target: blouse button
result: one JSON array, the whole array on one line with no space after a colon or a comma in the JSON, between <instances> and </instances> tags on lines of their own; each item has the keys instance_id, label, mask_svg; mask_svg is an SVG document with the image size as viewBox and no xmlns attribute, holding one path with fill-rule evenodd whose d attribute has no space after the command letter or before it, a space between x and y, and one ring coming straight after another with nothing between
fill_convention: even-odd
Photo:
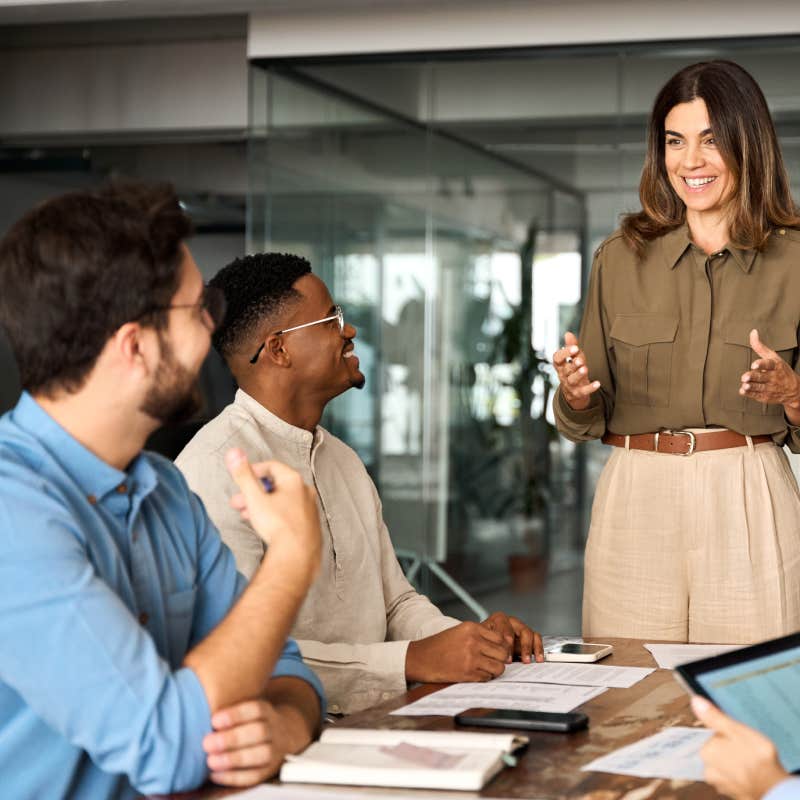
<instances>
[{"instance_id":1,"label":"blouse button","mask_svg":"<svg viewBox=\"0 0 800 800\"><path fill-rule=\"evenodd\" d=\"M141 625L146 625L149 620L149 615L145 612L141 612L138 618Z\"/></svg>"}]
</instances>

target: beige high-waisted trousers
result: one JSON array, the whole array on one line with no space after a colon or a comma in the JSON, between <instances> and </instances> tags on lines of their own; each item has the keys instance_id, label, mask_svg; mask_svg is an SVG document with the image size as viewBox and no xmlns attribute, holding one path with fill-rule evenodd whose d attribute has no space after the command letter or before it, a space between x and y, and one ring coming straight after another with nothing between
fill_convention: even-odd
<instances>
[{"instance_id":1,"label":"beige high-waisted trousers","mask_svg":"<svg viewBox=\"0 0 800 800\"><path fill-rule=\"evenodd\" d=\"M800 631L800 492L783 449L769 443L703 452L685 457L614 447L597 485L586 552L583 609L583 634L692 642L749 643Z\"/></svg>"}]
</instances>

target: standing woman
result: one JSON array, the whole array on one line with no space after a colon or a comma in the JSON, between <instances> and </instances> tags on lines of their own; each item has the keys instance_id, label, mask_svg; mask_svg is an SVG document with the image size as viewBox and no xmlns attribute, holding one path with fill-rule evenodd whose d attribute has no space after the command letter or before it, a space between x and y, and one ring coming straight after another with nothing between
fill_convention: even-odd
<instances>
[{"instance_id":1,"label":"standing woman","mask_svg":"<svg viewBox=\"0 0 800 800\"><path fill-rule=\"evenodd\" d=\"M800 308L800 221L765 98L754 79L734 62L716 61L692 65L678 72L657 95L649 125L647 154L640 184L641 212L629 215L596 252L579 340L569 332L553 359L561 382L553 404L559 430L571 441L601 439L613 449L597 485L586 552L583 615L583 634L683 641L745 643L800 630L800 494L781 444L800 452L800 377L797 373Z\"/></svg>"}]
</instances>

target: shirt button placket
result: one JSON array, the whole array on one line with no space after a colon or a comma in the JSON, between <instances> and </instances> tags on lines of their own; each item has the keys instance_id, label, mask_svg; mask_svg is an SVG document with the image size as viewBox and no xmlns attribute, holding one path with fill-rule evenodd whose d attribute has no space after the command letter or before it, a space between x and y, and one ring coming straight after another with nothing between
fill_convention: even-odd
<instances>
[{"instance_id":1,"label":"shirt button placket","mask_svg":"<svg viewBox=\"0 0 800 800\"><path fill-rule=\"evenodd\" d=\"M344 591L344 569L339 556L334 548L335 578L335 582L336 594L339 599L344 599L345 594Z\"/></svg>"}]
</instances>

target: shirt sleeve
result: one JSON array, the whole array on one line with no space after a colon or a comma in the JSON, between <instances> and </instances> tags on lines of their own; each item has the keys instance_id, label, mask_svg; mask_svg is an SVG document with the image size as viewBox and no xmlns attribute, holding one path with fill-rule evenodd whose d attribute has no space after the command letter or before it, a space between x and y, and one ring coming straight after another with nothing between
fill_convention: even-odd
<instances>
[{"instance_id":1,"label":"shirt sleeve","mask_svg":"<svg viewBox=\"0 0 800 800\"><path fill-rule=\"evenodd\" d=\"M399 563L386 525L382 515L382 506L377 490L369 477L375 508L375 523L380 546L380 561L387 622L387 639L392 641L421 639L441 632L459 624L459 620L446 616L426 597L418 593L406 578Z\"/></svg>"},{"instance_id":2,"label":"shirt sleeve","mask_svg":"<svg viewBox=\"0 0 800 800\"><path fill-rule=\"evenodd\" d=\"M794 454L800 454L800 426L794 425L787 420L786 419L787 431L785 439L782 443Z\"/></svg>"},{"instance_id":3,"label":"shirt sleeve","mask_svg":"<svg viewBox=\"0 0 800 800\"><path fill-rule=\"evenodd\" d=\"M775 786L763 796L763 800L800 800L800 778L788 778Z\"/></svg>"},{"instance_id":4,"label":"shirt sleeve","mask_svg":"<svg viewBox=\"0 0 800 800\"><path fill-rule=\"evenodd\" d=\"M307 664L319 675L325 687L329 710L334 713L350 714L365 709L391 697L406 691L405 660L409 641L399 641L362 644L340 643L327 643L301 639L296 642Z\"/></svg>"},{"instance_id":5,"label":"shirt sleeve","mask_svg":"<svg viewBox=\"0 0 800 800\"><path fill-rule=\"evenodd\" d=\"M196 787L205 780L207 773L201 738L210 731L210 713L203 689L193 671L184 668L173 671L158 653L153 640L116 593L94 571L91 548L84 540L79 521L37 480L6 476L2 476L3 492L0 501L0 637L0 676L23 698L29 708L70 743L87 752L97 767L109 773L127 775L132 785L145 794L181 791ZM97 513L87 503L87 513Z\"/></svg>"},{"instance_id":6,"label":"shirt sleeve","mask_svg":"<svg viewBox=\"0 0 800 800\"><path fill-rule=\"evenodd\" d=\"M241 573L237 572L233 554L227 545L223 542L217 529L209 517L201 501L196 495L189 493L196 529L200 538L200 556L197 597L192 633L192 646L206 637L227 614L238 598L246 589L247 581ZM292 639L288 639L284 646L280 657L273 670L272 677L296 677L309 683L318 695L322 716L325 712L325 694L319 679L305 663L297 645Z\"/></svg>"},{"instance_id":7,"label":"shirt sleeve","mask_svg":"<svg viewBox=\"0 0 800 800\"><path fill-rule=\"evenodd\" d=\"M416 591L403 574L382 515L382 508L377 491L370 480L374 504L374 522L380 548L380 564L387 623L387 641L374 643L327 643L305 640L298 641L303 656L322 677L327 691L331 710L338 713L352 713L406 691L405 662L409 642L439 633L459 624L459 620L446 616L427 598Z\"/></svg>"},{"instance_id":8,"label":"shirt sleeve","mask_svg":"<svg viewBox=\"0 0 800 800\"><path fill-rule=\"evenodd\" d=\"M601 388L592 394L590 405L584 410L574 410L566 403L559 385L554 396L553 409L557 427L561 434L573 441L584 441L601 438L606 431L606 425L613 411L615 396L613 353L608 346L608 326L603 307L602 290L603 246L596 253L591 272L588 291L578 338L579 345L584 352L590 380L600 380Z\"/></svg>"},{"instance_id":9,"label":"shirt sleeve","mask_svg":"<svg viewBox=\"0 0 800 800\"><path fill-rule=\"evenodd\" d=\"M292 677L300 679L311 685L319 698L320 706L320 717L324 717L326 710L326 699L324 690L320 679L304 661L297 643L290 637L284 646L283 651L272 673L272 678L285 677Z\"/></svg>"},{"instance_id":10,"label":"shirt sleeve","mask_svg":"<svg viewBox=\"0 0 800 800\"><path fill-rule=\"evenodd\" d=\"M177 458L175 464L183 474L191 490L201 498L208 516L213 520L223 541L232 552L239 572L249 581L258 568L266 551L265 543L253 530L249 523L241 519L239 512L230 506L228 500L237 490L220 454L210 454L206 457L194 451L187 450Z\"/></svg>"},{"instance_id":11,"label":"shirt sleeve","mask_svg":"<svg viewBox=\"0 0 800 800\"><path fill-rule=\"evenodd\" d=\"M786 446L792 453L796 454L800 453L800 426L794 424L784 415L784 422L787 427L782 437L772 436L778 446ZM797 347L794 352L794 362L792 366L796 374L800 375L800 347ZM800 342L800 328L798 328L796 335L796 340Z\"/></svg>"}]
</instances>

